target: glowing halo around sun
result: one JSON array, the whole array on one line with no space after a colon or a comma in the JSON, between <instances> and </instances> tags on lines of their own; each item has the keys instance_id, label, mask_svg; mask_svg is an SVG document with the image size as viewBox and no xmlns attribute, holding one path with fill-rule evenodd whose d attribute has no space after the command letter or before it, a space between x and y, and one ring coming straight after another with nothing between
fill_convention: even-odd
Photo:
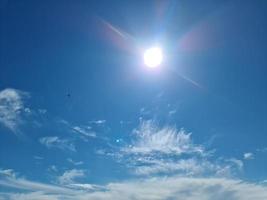
<instances>
[{"instance_id":1,"label":"glowing halo around sun","mask_svg":"<svg viewBox=\"0 0 267 200\"><path fill-rule=\"evenodd\" d=\"M161 65L163 59L163 55L162 50L160 47L152 47L148 49L144 52L144 64L148 67L153 68L157 67Z\"/></svg>"}]
</instances>

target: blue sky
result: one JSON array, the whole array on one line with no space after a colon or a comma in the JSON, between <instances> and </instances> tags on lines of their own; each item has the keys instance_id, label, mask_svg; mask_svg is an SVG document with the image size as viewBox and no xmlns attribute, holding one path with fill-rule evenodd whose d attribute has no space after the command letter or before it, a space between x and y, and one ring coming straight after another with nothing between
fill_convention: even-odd
<instances>
[{"instance_id":1,"label":"blue sky","mask_svg":"<svg viewBox=\"0 0 267 200\"><path fill-rule=\"evenodd\" d=\"M193 1L63 1L27 1L5 0L1 2L0 89L0 199L153 199L188 199L219 200L223 199L248 200L254 199L263 200L267 199L267 109L266 11L267 2L263 1L202 1L200 5ZM158 68L148 68L143 62L143 54L146 49L156 45L162 48L163 60Z\"/></svg>"}]
</instances>

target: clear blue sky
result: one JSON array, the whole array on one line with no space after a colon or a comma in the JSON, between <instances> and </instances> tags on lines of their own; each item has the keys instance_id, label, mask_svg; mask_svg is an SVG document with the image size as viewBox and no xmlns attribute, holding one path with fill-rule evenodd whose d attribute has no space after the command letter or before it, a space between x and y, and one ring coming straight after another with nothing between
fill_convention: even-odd
<instances>
[{"instance_id":1,"label":"clear blue sky","mask_svg":"<svg viewBox=\"0 0 267 200\"><path fill-rule=\"evenodd\" d=\"M236 200L267 199L267 49L267 24L266 1L217 1L207 0L199 2L193 1L86 1L82 0L70 1L37 1L1 0L0 35L0 199L185 199L195 200L195 194L206 200L234 199ZM143 62L143 51L155 45L160 46L163 52L163 63L157 68L148 68Z\"/></svg>"}]
</instances>

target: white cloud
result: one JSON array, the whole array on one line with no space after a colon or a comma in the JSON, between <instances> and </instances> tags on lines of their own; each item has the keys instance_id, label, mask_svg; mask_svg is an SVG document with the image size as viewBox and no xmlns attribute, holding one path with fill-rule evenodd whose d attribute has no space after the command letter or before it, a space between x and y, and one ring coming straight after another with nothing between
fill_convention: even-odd
<instances>
[{"instance_id":1,"label":"white cloud","mask_svg":"<svg viewBox=\"0 0 267 200\"><path fill-rule=\"evenodd\" d=\"M134 130L133 133L135 137L130 145L122 147L120 152L117 156L120 162L124 162L126 160L127 165L136 175L148 175L160 173L181 173L189 175L193 175L199 174L204 171L203 166L209 174L211 169L215 171L217 167L212 167L210 162L203 160L203 161L199 159L208 155L203 146L194 144L191 138L191 134L182 129L178 130L174 127L165 126L164 128L157 127L153 121L141 121L139 128ZM208 166L210 170L207 170Z\"/></svg>"},{"instance_id":2,"label":"white cloud","mask_svg":"<svg viewBox=\"0 0 267 200\"><path fill-rule=\"evenodd\" d=\"M75 161L70 158L69 158L66 160L74 165L76 165L76 166L84 164L84 162L82 161Z\"/></svg>"},{"instance_id":3,"label":"white cloud","mask_svg":"<svg viewBox=\"0 0 267 200\"><path fill-rule=\"evenodd\" d=\"M22 178L18 178L17 176L13 175L8 175L0 178L0 183L1 187L6 187L10 188L21 189L31 191L41 191L45 193L61 193L72 194L75 192L66 188L54 185L48 184L32 181Z\"/></svg>"},{"instance_id":4,"label":"white cloud","mask_svg":"<svg viewBox=\"0 0 267 200\"><path fill-rule=\"evenodd\" d=\"M244 165L242 161L235 158L232 158L224 160L227 162L231 162L236 165L238 169L242 170Z\"/></svg>"},{"instance_id":5,"label":"white cloud","mask_svg":"<svg viewBox=\"0 0 267 200\"><path fill-rule=\"evenodd\" d=\"M210 178L212 179L204 178L184 178L175 177L171 178L161 178L147 179L142 181L138 181L117 183L111 183L107 185L107 192L97 192L87 196L89 197L99 199L148 199L170 199L197 200L201 199L206 200L221 200L225 199L230 200L250 200L254 199L261 200L265 199L267 196L267 192L266 188L261 186L242 182L237 180L222 179Z\"/></svg>"},{"instance_id":6,"label":"white cloud","mask_svg":"<svg viewBox=\"0 0 267 200\"><path fill-rule=\"evenodd\" d=\"M63 185L72 184L76 182L74 181L78 178L82 178L85 177L85 172L84 170L72 169L73 170L68 170L64 172L62 176L58 177L58 182Z\"/></svg>"},{"instance_id":7,"label":"white cloud","mask_svg":"<svg viewBox=\"0 0 267 200\"><path fill-rule=\"evenodd\" d=\"M91 137L96 137L95 131L94 133L91 129L91 127L85 127L73 126L72 129L74 131L77 133L81 134L82 136Z\"/></svg>"},{"instance_id":8,"label":"white cloud","mask_svg":"<svg viewBox=\"0 0 267 200\"><path fill-rule=\"evenodd\" d=\"M101 125L106 123L106 120L93 120L88 122L90 123L88 124L92 124Z\"/></svg>"},{"instance_id":9,"label":"white cloud","mask_svg":"<svg viewBox=\"0 0 267 200\"><path fill-rule=\"evenodd\" d=\"M146 108L144 108L144 107L140 109L140 115L142 115L142 116L151 114L151 111Z\"/></svg>"},{"instance_id":10,"label":"white cloud","mask_svg":"<svg viewBox=\"0 0 267 200\"><path fill-rule=\"evenodd\" d=\"M38 109L38 112L41 114L46 114L47 112L47 110L45 109Z\"/></svg>"},{"instance_id":11,"label":"white cloud","mask_svg":"<svg viewBox=\"0 0 267 200\"><path fill-rule=\"evenodd\" d=\"M3 200L58 200L62 199L62 196L57 194L47 194L43 192L37 191L36 192L22 193L0 193L0 200L2 200L1 197L2 195Z\"/></svg>"},{"instance_id":12,"label":"white cloud","mask_svg":"<svg viewBox=\"0 0 267 200\"><path fill-rule=\"evenodd\" d=\"M120 122L119 122L121 126L125 126L131 124L132 122L133 121L128 121L120 120Z\"/></svg>"},{"instance_id":13,"label":"white cloud","mask_svg":"<svg viewBox=\"0 0 267 200\"><path fill-rule=\"evenodd\" d=\"M17 133L19 125L23 123L22 114L24 112L28 112L31 110L28 108L24 108L24 104L23 100L30 95L28 93L13 89L9 88L8 88L1 91L0 92L0 123L1 123L12 131L12 132Z\"/></svg>"},{"instance_id":14,"label":"white cloud","mask_svg":"<svg viewBox=\"0 0 267 200\"><path fill-rule=\"evenodd\" d=\"M63 119L59 119L61 120L58 120L58 122L66 126L70 132L71 131L72 133L76 133L76 135L78 135L80 139L81 139L86 142L87 140L88 142L88 138L96 138L96 134L95 131L93 131L91 126L85 125L80 126L76 125L74 125L71 123Z\"/></svg>"},{"instance_id":15,"label":"white cloud","mask_svg":"<svg viewBox=\"0 0 267 200\"><path fill-rule=\"evenodd\" d=\"M209 151L202 145L195 144L191 138L192 134L187 132L183 129L180 130L170 126L159 127L152 121L141 121L139 128L134 130L133 133L135 137L129 144L121 147L118 153L109 154L117 159L118 162L123 163L129 168L131 172L137 175L147 176L152 175L167 175L174 174L182 176L198 176L221 177L233 177L242 172L243 166L243 161L233 158L228 159L222 158L214 158L213 154L213 150ZM106 152L105 155L109 155Z\"/></svg>"},{"instance_id":16,"label":"white cloud","mask_svg":"<svg viewBox=\"0 0 267 200\"><path fill-rule=\"evenodd\" d=\"M34 156L33 158L37 160L43 160L44 158L40 156Z\"/></svg>"},{"instance_id":17,"label":"white cloud","mask_svg":"<svg viewBox=\"0 0 267 200\"><path fill-rule=\"evenodd\" d=\"M237 175L241 172L243 171L243 165L244 165L242 161L235 158L225 159L220 157L219 162L215 163L216 166L217 164L217 171L215 175L219 177L233 177Z\"/></svg>"},{"instance_id":18,"label":"white cloud","mask_svg":"<svg viewBox=\"0 0 267 200\"><path fill-rule=\"evenodd\" d=\"M51 136L53 137L44 137L39 139L40 143L44 145L48 148L50 149L51 148L57 148L63 150L68 150L76 152L74 151L76 151L76 147L68 140L66 139L62 139L56 136Z\"/></svg>"},{"instance_id":19,"label":"white cloud","mask_svg":"<svg viewBox=\"0 0 267 200\"><path fill-rule=\"evenodd\" d=\"M105 187L103 186L101 186L93 184L83 183L84 184L78 183L71 183L73 184L68 184L67 187L70 188L80 190L87 191L91 191L91 192L103 189L105 189Z\"/></svg>"},{"instance_id":20,"label":"white cloud","mask_svg":"<svg viewBox=\"0 0 267 200\"><path fill-rule=\"evenodd\" d=\"M7 177L11 177L15 178L16 177L15 173L13 169L0 169L0 177L4 177L2 176Z\"/></svg>"},{"instance_id":21,"label":"white cloud","mask_svg":"<svg viewBox=\"0 0 267 200\"><path fill-rule=\"evenodd\" d=\"M188 154L193 153L201 154L205 152L202 146L193 144L191 138L191 133L187 133L186 131L182 129L178 131L175 127L171 127L167 126L162 128L158 128L152 121L145 121L141 123L139 128L134 131L136 138L131 145L122 150L126 153L148 154L154 153L173 154L180 155L184 153Z\"/></svg>"},{"instance_id":22,"label":"white cloud","mask_svg":"<svg viewBox=\"0 0 267 200\"><path fill-rule=\"evenodd\" d=\"M58 170L58 168L54 165L50 165L52 166L49 166L47 170L50 172L57 172Z\"/></svg>"},{"instance_id":23,"label":"white cloud","mask_svg":"<svg viewBox=\"0 0 267 200\"><path fill-rule=\"evenodd\" d=\"M254 159L254 154L250 152L246 152L248 153L244 153L243 158L246 160L250 160Z\"/></svg>"},{"instance_id":24,"label":"white cloud","mask_svg":"<svg viewBox=\"0 0 267 200\"><path fill-rule=\"evenodd\" d=\"M176 109L172 109L174 110L169 111L169 115L173 115L176 114L177 110Z\"/></svg>"},{"instance_id":25,"label":"white cloud","mask_svg":"<svg viewBox=\"0 0 267 200\"><path fill-rule=\"evenodd\" d=\"M206 161L201 162L196 159L191 158L189 159L181 159L176 161L172 161L162 160L152 159L149 161L142 162L146 164L145 165L135 166L135 173L138 175L148 175L162 173L170 172L174 172L177 174L183 174L183 176L201 175L210 173L210 171L214 171L217 170L215 165L211 164L210 162Z\"/></svg>"},{"instance_id":26,"label":"white cloud","mask_svg":"<svg viewBox=\"0 0 267 200\"><path fill-rule=\"evenodd\" d=\"M181 200L225 200L267 200L267 187L261 184L250 183L239 180L228 179L224 178L188 178L173 176L175 177L140 179L117 182L112 182L102 186L97 185L73 183L69 184L69 188L62 186L41 183L18 178L11 178L0 180L0 185L3 187L10 187L14 189L22 189L25 191L18 191L14 190L4 193L0 193L0 199L21 200L47 200L45 199L60 200L64 199L73 200L104 200L108 199L125 200L133 200L137 199L148 200L170 200L174 199Z\"/></svg>"},{"instance_id":27,"label":"white cloud","mask_svg":"<svg viewBox=\"0 0 267 200\"><path fill-rule=\"evenodd\" d=\"M267 153L267 147L263 147L265 148L259 148L255 151L263 153Z\"/></svg>"},{"instance_id":28,"label":"white cloud","mask_svg":"<svg viewBox=\"0 0 267 200\"><path fill-rule=\"evenodd\" d=\"M243 170L243 163L238 160L233 160L210 161L204 157L204 159L193 157L190 158L173 160L174 159L159 159L151 157L149 158L145 157L143 158L139 158L130 166L134 173L138 175L144 175L149 176L147 175L168 174L175 174L180 176L189 177L203 176L208 177L233 177L237 173Z\"/></svg>"}]
</instances>

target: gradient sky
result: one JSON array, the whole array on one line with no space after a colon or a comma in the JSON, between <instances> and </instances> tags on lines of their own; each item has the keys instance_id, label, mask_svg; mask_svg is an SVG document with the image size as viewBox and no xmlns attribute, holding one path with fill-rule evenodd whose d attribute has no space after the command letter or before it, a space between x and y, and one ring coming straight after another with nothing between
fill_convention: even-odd
<instances>
[{"instance_id":1,"label":"gradient sky","mask_svg":"<svg viewBox=\"0 0 267 200\"><path fill-rule=\"evenodd\" d=\"M267 28L267 4L265 0L249 1L240 0L226 1L205 0L200 2L188 1L101 1L69 0L63 1L1 0L0 43L0 199L56 199L121 199L234 200L267 200L267 40L266 34ZM147 68L143 62L143 51L155 45L160 46L163 52L163 63L157 68Z\"/></svg>"}]
</instances>

